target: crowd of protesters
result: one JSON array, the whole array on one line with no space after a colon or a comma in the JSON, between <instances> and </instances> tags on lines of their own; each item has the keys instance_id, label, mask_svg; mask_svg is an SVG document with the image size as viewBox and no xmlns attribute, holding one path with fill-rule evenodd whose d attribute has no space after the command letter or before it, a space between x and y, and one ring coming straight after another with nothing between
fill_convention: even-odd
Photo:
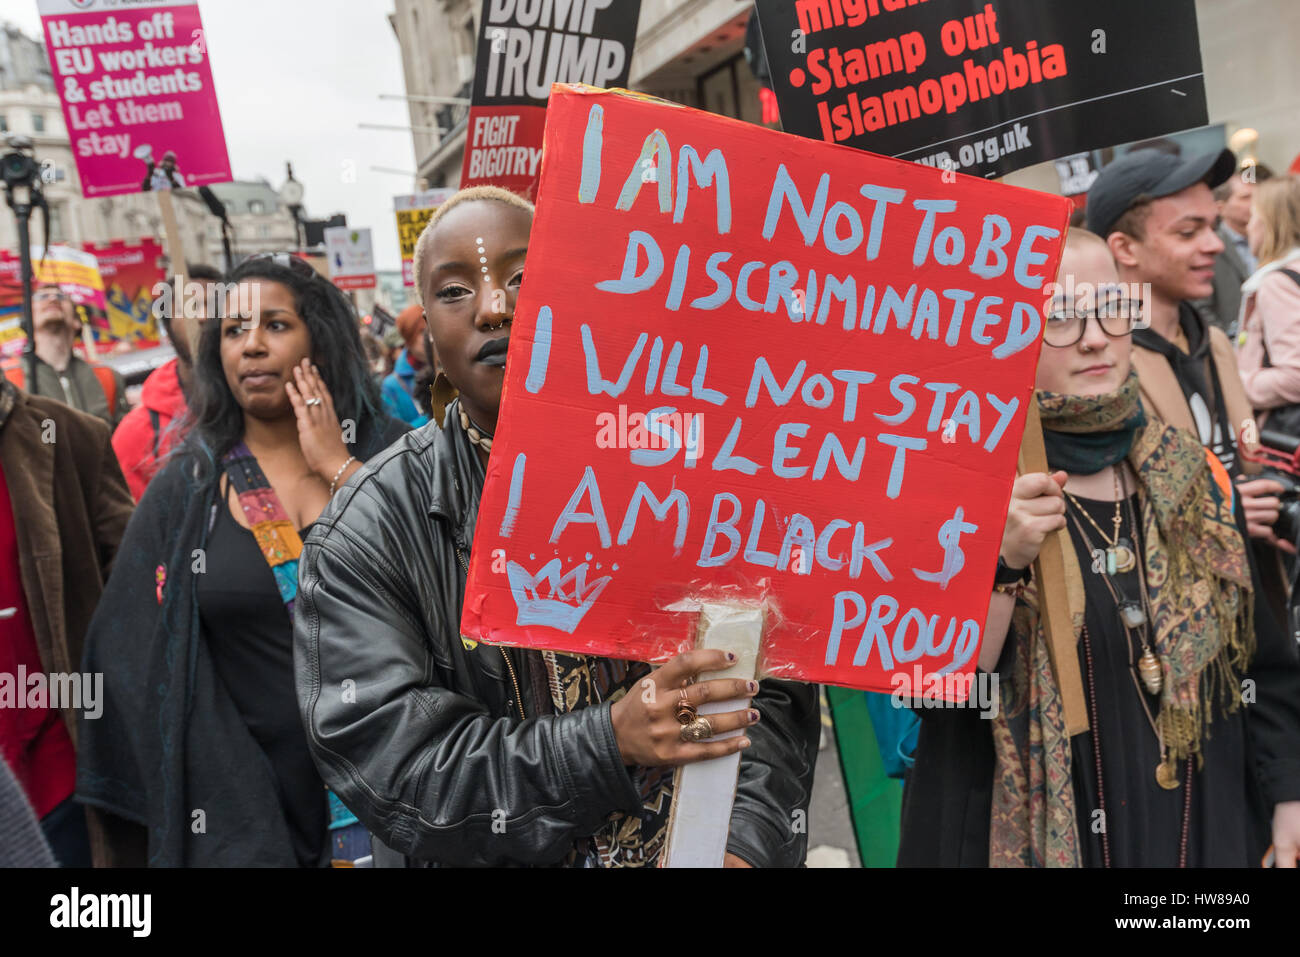
<instances>
[{"instance_id":1,"label":"crowd of protesters","mask_svg":"<svg viewBox=\"0 0 1300 957\"><path fill-rule=\"evenodd\" d=\"M363 334L350 302L306 262L290 254L249 258L228 275L191 266L195 279L256 287L257 314L199 315L194 340L165 317L176 359L152 373L130 413L121 379L76 357L72 303L53 285L34 292L36 380L0 381L0 558L19 573L0 580L0 669L103 675L95 720L74 709L0 709L0 862L100 866L530 864L604 867L654 865L663 849L675 767L740 751L740 772L725 859L730 866L799 866L807 853L807 832L789 824L810 802L820 726L815 686L785 681L692 680L726 665L723 652L691 650L658 667L593 657L476 646L458 633L470 548L503 388L500 364L481 361L486 343L509 336L533 218L532 205L500 189L464 189L438 209L415 249L417 303L398 315L399 344ZM1014 486L978 667L1000 679L1002 707L991 721L968 709L925 710L904 797L899 864L990 866L1258 865L1270 850L1278 866L1294 866L1300 842L1300 667L1292 602L1296 534L1283 481L1259 475L1260 436L1300 436L1300 182L1220 154L1191 157L1139 148L1104 168L1090 192L1083 226L1070 229L1060 271L1078 298L1048 303L1036 389L1051 473L1020 475ZM1040 615L1042 591L1029 570L1049 534L1060 530L1088 731L1071 735ZM742 709L709 717L720 741L679 735L680 711L711 699L744 701ZM508 251L478 267L480 247ZM651 680L663 694L629 693Z\"/></svg>"}]
</instances>

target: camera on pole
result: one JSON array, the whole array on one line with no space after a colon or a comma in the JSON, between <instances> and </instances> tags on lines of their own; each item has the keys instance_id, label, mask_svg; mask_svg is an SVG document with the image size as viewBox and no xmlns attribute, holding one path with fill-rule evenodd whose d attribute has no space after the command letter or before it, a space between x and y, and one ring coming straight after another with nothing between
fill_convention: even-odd
<instances>
[{"instance_id":1,"label":"camera on pole","mask_svg":"<svg viewBox=\"0 0 1300 957\"><path fill-rule=\"evenodd\" d=\"M22 301L22 322L26 340L23 356L27 389L35 389L36 367L32 298L33 268L31 258L30 231L30 217L33 206L42 209L45 247L49 246L49 217L48 206L42 191L42 166L35 158L33 141L26 136L10 133L4 137L6 151L0 158L0 177L3 181L6 202L13 211L16 219L21 265Z\"/></svg>"}]
</instances>

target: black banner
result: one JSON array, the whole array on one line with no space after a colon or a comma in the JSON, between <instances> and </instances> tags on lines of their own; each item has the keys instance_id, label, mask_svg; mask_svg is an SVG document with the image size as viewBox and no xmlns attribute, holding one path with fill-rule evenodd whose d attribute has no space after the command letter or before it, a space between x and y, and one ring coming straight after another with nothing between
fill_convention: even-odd
<instances>
[{"instance_id":1,"label":"black banner","mask_svg":"<svg viewBox=\"0 0 1300 957\"><path fill-rule=\"evenodd\" d=\"M533 105L545 106L552 82L582 83L602 87L626 87L639 16L640 0L484 0L472 97L473 106Z\"/></svg>"},{"instance_id":2,"label":"black banner","mask_svg":"<svg viewBox=\"0 0 1300 957\"><path fill-rule=\"evenodd\" d=\"M484 0L462 173L461 186L496 185L526 196L534 195L539 175L546 107L552 83L582 83L599 87L626 87L639 16L640 0Z\"/></svg>"},{"instance_id":3,"label":"black banner","mask_svg":"<svg viewBox=\"0 0 1300 957\"><path fill-rule=\"evenodd\" d=\"M1208 121L1194 0L842 0L757 0L756 6L785 131L988 178L1038 163L1094 149L1205 125Z\"/></svg>"}]
</instances>

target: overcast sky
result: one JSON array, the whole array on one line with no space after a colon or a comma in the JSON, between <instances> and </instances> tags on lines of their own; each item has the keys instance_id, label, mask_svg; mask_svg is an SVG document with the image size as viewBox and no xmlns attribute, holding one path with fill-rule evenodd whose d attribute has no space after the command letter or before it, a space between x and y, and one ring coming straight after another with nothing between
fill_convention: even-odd
<instances>
[{"instance_id":1,"label":"overcast sky","mask_svg":"<svg viewBox=\"0 0 1300 957\"><path fill-rule=\"evenodd\" d=\"M410 117L403 102L377 99L380 93L405 94L399 46L386 17L392 10L392 0L204 0L201 9L233 173L239 179L267 178L277 189L285 179L285 160L293 161L295 176L305 187L304 202L312 219L343 211L350 225L372 228L378 269L400 270L392 196L413 191L413 177L373 172L372 165L415 172L414 150L410 132L360 130L358 122L408 126ZM35 0L6 0L0 17L15 23L32 35L43 36ZM347 163L355 170L354 182L346 182Z\"/></svg>"}]
</instances>

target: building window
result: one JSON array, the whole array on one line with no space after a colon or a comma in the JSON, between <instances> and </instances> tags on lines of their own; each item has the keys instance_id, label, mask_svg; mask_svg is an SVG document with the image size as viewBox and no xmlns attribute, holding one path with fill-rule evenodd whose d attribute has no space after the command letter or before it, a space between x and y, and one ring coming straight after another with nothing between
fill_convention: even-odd
<instances>
[{"instance_id":1,"label":"building window","mask_svg":"<svg viewBox=\"0 0 1300 957\"><path fill-rule=\"evenodd\" d=\"M31 115L32 126L35 133L45 133L45 116L41 113L33 112Z\"/></svg>"},{"instance_id":2,"label":"building window","mask_svg":"<svg viewBox=\"0 0 1300 957\"><path fill-rule=\"evenodd\" d=\"M259 228L259 232L260 238L264 239L269 238L270 233L269 226L265 225L261 225Z\"/></svg>"},{"instance_id":3,"label":"building window","mask_svg":"<svg viewBox=\"0 0 1300 957\"><path fill-rule=\"evenodd\" d=\"M8 132L9 128L7 118L4 114L0 114L0 133Z\"/></svg>"},{"instance_id":4,"label":"building window","mask_svg":"<svg viewBox=\"0 0 1300 957\"><path fill-rule=\"evenodd\" d=\"M49 204L49 233L51 243L64 242L67 238L64 232L64 210L62 204Z\"/></svg>"},{"instance_id":5,"label":"building window","mask_svg":"<svg viewBox=\"0 0 1300 957\"><path fill-rule=\"evenodd\" d=\"M739 109L735 68L735 59L700 77L697 81L701 108L709 112L726 117L739 118Z\"/></svg>"},{"instance_id":6,"label":"building window","mask_svg":"<svg viewBox=\"0 0 1300 957\"><path fill-rule=\"evenodd\" d=\"M263 202L259 200L252 200L249 204L249 212L256 215L262 215L265 211L265 206Z\"/></svg>"}]
</instances>

